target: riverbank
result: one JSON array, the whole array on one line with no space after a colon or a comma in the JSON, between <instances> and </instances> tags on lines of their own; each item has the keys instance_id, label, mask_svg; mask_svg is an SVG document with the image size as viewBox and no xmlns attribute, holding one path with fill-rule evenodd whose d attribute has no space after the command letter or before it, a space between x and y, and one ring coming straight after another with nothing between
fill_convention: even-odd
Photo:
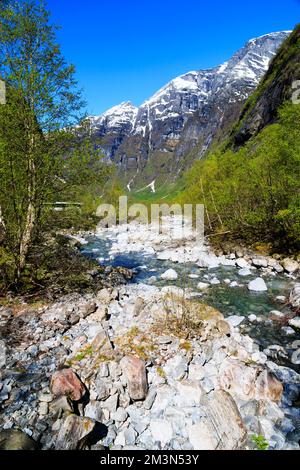
<instances>
[{"instance_id":1,"label":"riverbank","mask_svg":"<svg viewBox=\"0 0 300 470\"><path fill-rule=\"evenodd\" d=\"M207 303L207 292L224 287L239 296L239 289L246 289L256 298L266 295L265 291L249 291L252 277L262 279L270 290L270 279L283 275L294 288L293 301L297 302L297 272L278 274L269 260L267 266L254 266L252 258L231 253L218 256L210 252L209 246L198 247L193 239L177 242L170 238L161 239L143 227L123 228L102 230L96 238L100 245L95 246L94 234L90 234L80 239L82 253L98 259L99 263L119 263L120 256L149 263L133 269L136 274L132 283L101 289L96 292L68 294L45 306L25 308L17 313L5 308L0 309L2 339L0 348L1 388L0 447L7 448L21 445L26 448L61 449L89 448L94 449L255 449L260 443L271 449L299 449L299 403L300 375L294 370L281 364L282 349L262 348L258 342L247 334L245 326L253 324L258 328L262 314L226 315ZM297 339L298 326L288 323L297 320L296 309L280 328L291 328L294 333L288 338L291 344ZM230 286L234 280L219 276L220 265L238 277L245 286ZM195 284L183 284L180 267L184 267L184 276ZM238 271L248 269L255 274L249 277L241 275ZM281 302L288 302L287 293L281 297Z\"/></svg>"}]
</instances>

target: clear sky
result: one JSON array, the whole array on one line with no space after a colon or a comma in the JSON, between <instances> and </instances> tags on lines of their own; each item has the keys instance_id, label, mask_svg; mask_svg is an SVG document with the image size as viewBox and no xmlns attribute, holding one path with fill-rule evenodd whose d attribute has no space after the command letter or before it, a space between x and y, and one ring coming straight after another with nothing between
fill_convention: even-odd
<instances>
[{"instance_id":1,"label":"clear sky","mask_svg":"<svg viewBox=\"0 0 300 470\"><path fill-rule=\"evenodd\" d=\"M58 36L65 58L76 66L78 79L88 102L88 113L98 114L123 101L131 101L138 106L162 86L175 77L189 71L218 65L226 60L249 39L271 32L292 29L300 20L300 0L168 0L48 0L48 7L52 13L52 20L61 26Z\"/></svg>"}]
</instances>

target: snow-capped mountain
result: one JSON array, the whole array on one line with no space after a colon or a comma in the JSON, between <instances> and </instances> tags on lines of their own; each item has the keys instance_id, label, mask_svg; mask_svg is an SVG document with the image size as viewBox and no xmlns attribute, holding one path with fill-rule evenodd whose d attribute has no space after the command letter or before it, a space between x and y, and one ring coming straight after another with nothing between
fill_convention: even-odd
<instances>
[{"instance_id":1,"label":"snow-capped mountain","mask_svg":"<svg viewBox=\"0 0 300 470\"><path fill-rule=\"evenodd\" d=\"M220 66L211 69L189 72L174 79L147 100L138 108L126 102L112 108L100 116L91 118L95 134L102 138L102 148L107 157L114 161L120 166L128 181L132 184L140 180L151 181L158 176L178 174L183 163L187 165L186 155L192 154L192 158L201 157L208 148L213 140L222 136L238 116L244 102L255 89L267 70L271 61L280 46L290 33L289 31L268 34L251 40L229 60Z\"/></svg>"}]
</instances>

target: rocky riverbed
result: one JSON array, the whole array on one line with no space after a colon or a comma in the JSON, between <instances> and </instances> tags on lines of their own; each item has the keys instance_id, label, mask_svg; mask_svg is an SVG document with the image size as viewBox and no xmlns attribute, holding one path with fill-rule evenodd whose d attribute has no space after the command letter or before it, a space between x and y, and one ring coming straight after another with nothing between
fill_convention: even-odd
<instances>
[{"instance_id":1,"label":"rocky riverbed","mask_svg":"<svg viewBox=\"0 0 300 470\"><path fill-rule=\"evenodd\" d=\"M297 352L299 293L295 260L286 261L279 259L255 257L242 253L212 254L207 246L199 248L193 239L178 242L152 234L143 227L128 230L109 229L97 234L104 241L110 261L125 253L145 253L151 259L162 260L162 272L146 274L145 283L137 276L137 282L103 289L94 294L71 294L47 305L25 307L16 311L3 307L0 311L1 324L0 359L0 448L89 449L254 449L253 436L263 436L270 449L299 449L300 415L299 402L300 376L295 369L281 365L280 355L287 352L278 345L263 349L257 340L246 333L246 325L259 324L259 316L224 315L212 305L207 305L205 292L218 283L226 285L225 280L217 277L214 269L224 266L236 270L241 279L247 279L245 287L251 293L249 284L254 281L255 295L264 295L269 286L268 279L282 270L293 293L291 297L295 310L289 310L281 327L292 328L291 343L296 364L298 359ZM189 272L195 285L182 285L179 266L196 264L197 273ZM163 264L176 258L177 270ZM238 273L246 269L255 274L248 278ZM95 256L101 257L98 248L91 248ZM273 312L275 323L280 315Z\"/></svg>"}]
</instances>

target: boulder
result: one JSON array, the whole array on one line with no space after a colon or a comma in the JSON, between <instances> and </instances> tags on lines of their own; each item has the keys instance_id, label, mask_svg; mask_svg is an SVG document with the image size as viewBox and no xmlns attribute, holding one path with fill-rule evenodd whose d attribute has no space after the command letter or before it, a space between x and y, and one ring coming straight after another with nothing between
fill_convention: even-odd
<instances>
[{"instance_id":1,"label":"boulder","mask_svg":"<svg viewBox=\"0 0 300 470\"><path fill-rule=\"evenodd\" d=\"M300 329L300 317L296 317L290 320L289 321L289 325L296 328Z\"/></svg>"},{"instance_id":2,"label":"boulder","mask_svg":"<svg viewBox=\"0 0 300 470\"><path fill-rule=\"evenodd\" d=\"M300 285L298 282L293 288L290 293L289 301L292 307L295 308L300 308Z\"/></svg>"},{"instance_id":3,"label":"boulder","mask_svg":"<svg viewBox=\"0 0 300 470\"><path fill-rule=\"evenodd\" d=\"M19 430L15 429L4 430L0 431L0 450L23 450L21 451L35 450L38 448L38 444L30 437L25 433Z\"/></svg>"},{"instance_id":4,"label":"boulder","mask_svg":"<svg viewBox=\"0 0 300 470\"><path fill-rule=\"evenodd\" d=\"M52 394L55 399L61 396L65 396L69 397L72 401L78 401L82 399L86 392L85 386L71 369L66 368L58 371L54 373L51 379L50 385L50 389Z\"/></svg>"},{"instance_id":5,"label":"boulder","mask_svg":"<svg viewBox=\"0 0 300 470\"><path fill-rule=\"evenodd\" d=\"M255 267L262 268L267 268L269 263L267 258L263 257L257 257L252 259L252 263Z\"/></svg>"},{"instance_id":6,"label":"boulder","mask_svg":"<svg viewBox=\"0 0 300 470\"><path fill-rule=\"evenodd\" d=\"M230 450L239 449L244 442L247 434L246 430L236 404L230 394L222 390L219 390L212 393L205 401L206 416L200 418L200 422L191 426L187 429L190 442L194 450L217 450L215 449Z\"/></svg>"},{"instance_id":7,"label":"boulder","mask_svg":"<svg viewBox=\"0 0 300 470\"><path fill-rule=\"evenodd\" d=\"M55 448L57 450L73 450L82 449L88 441L88 437L93 431L95 427L95 423L91 418L81 417L71 414L64 419L57 438Z\"/></svg>"},{"instance_id":8,"label":"boulder","mask_svg":"<svg viewBox=\"0 0 300 470\"><path fill-rule=\"evenodd\" d=\"M294 260L289 258L285 258L282 262L282 265L285 270L286 271L290 274L292 274L299 270L299 264L298 262Z\"/></svg>"},{"instance_id":9,"label":"boulder","mask_svg":"<svg viewBox=\"0 0 300 470\"><path fill-rule=\"evenodd\" d=\"M199 282L197 286L198 289L201 290L205 290L209 288L210 286L210 284L202 282Z\"/></svg>"},{"instance_id":10,"label":"boulder","mask_svg":"<svg viewBox=\"0 0 300 470\"><path fill-rule=\"evenodd\" d=\"M240 269L238 272L239 275L244 277L249 276L252 274L249 268L242 268L244 269Z\"/></svg>"},{"instance_id":11,"label":"boulder","mask_svg":"<svg viewBox=\"0 0 300 470\"><path fill-rule=\"evenodd\" d=\"M236 264L239 268L243 269L248 268L248 270L250 266L248 262L243 258L240 258L236 260Z\"/></svg>"},{"instance_id":12,"label":"boulder","mask_svg":"<svg viewBox=\"0 0 300 470\"><path fill-rule=\"evenodd\" d=\"M232 315L228 317L227 316L226 320L232 327L236 327L240 325L240 324L244 322L245 318L244 316Z\"/></svg>"},{"instance_id":13,"label":"boulder","mask_svg":"<svg viewBox=\"0 0 300 470\"><path fill-rule=\"evenodd\" d=\"M262 278L256 278L256 279L252 281L248 284L248 288L250 291L261 292L267 291L268 289L265 282Z\"/></svg>"},{"instance_id":14,"label":"boulder","mask_svg":"<svg viewBox=\"0 0 300 470\"><path fill-rule=\"evenodd\" d=\"M98 422L101 422L103 418L103 413L101 403L97 401L90 401L85 408L84 412L84 416Z\"/></svg>"},{"instance_id":15,"label":"boulder","mask_svg":"<svg viewBox=\"0 0 300 470\"><path fill-rule=\"evenodd\" d=\"M255 397L259 400L264 399L269 399L277 403L279 402L282 396L283 391L283 387L282 383L278 380L276 378L271 372L266 369L264 369L257 378L256 383Z\"/></svg>"},{"instance_id":16,"label":"boulder","mask_svg":"<svg viewBox=\"0 0 300 470\"><path fill-rule=\"evenodd\" d=\"M169 269L161 275L161 278L164 280L176 280L178 277L178 275L176 271L172 269Z\"/></svg>"},{"instance_id":17,"label":"boulder","mask_svg":"<svg viewBox=\"0 0 300 470\"><path fill-rule=\"evenodd\" d=\"M148 389L148 385L147 381L146 370L144 361L132 356L125 356L120 363L123 373L126 379L129 394L132 400L142 400L146 397Z\"/></svg>"},{"instance_id":18,"label":"boulder","mask_svg":"<svg viewBox=\"0 0 300 470\"><path fill-rule=\"evenodd\" d=\"M160 442L162 447L163 447L171 441L173 437L174 432L173 431L171 423L165 420L154 420L150 422L150 429L154 442Z\"/></svg>"}]
</instances>

